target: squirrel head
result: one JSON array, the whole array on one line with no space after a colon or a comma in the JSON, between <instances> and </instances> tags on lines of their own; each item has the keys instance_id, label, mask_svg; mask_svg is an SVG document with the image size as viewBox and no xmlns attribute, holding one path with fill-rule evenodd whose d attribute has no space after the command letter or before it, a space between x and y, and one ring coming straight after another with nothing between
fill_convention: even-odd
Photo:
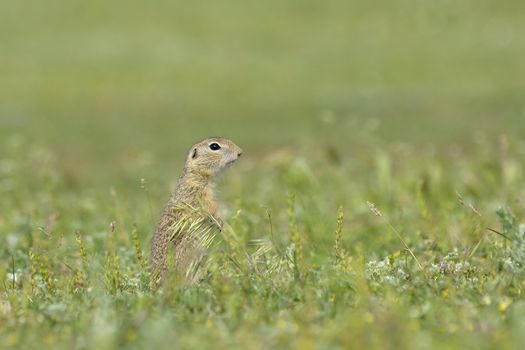
<instances>
[{"instance_id":1,"label":"squirrel head","mask_svg":"<svg viewBox=\"0 0 525 350\"><path fill-rule=\"evenodd\" d=\"M242 154L242 149L232 141L228 139L220 137L212 137L199 142L192 146L188 153L185 166L185 173L190 173L202 176L208 178L215 176L222 170L233 164Z\"/></svg>"}]
</instances>

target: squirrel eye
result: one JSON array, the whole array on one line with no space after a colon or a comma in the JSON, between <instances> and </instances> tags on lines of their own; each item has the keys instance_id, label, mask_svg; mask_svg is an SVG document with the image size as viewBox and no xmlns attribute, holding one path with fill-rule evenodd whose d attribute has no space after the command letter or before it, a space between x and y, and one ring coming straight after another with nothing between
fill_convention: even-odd
<instances>
[{"instance_id":1,"label":"squirrel eye","mask_svg":"<svg viewBox=\"0 0 525 350\"><path fill-rule=\"evenodd\" d=\"M218 143L213 143L209 145L209 148L214 151L216 151L222 148L221 147Z\"/></svg>"}]
</instances>

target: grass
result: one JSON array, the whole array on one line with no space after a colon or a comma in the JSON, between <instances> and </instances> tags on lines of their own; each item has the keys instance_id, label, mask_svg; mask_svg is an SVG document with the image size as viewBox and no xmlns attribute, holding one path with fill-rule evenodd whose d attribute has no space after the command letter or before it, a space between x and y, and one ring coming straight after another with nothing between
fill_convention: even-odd
<instances>
[{"instance_id":1,"label":"grass","mask_svg":"<svg viewBox=\"0 0 525 350\"><path fill-rule=\"evenodd\" d=\"M518 348L524 342L525 288L525 163L523 82L525 45L518 34L523 32L523 3L513 0L497 6L492 1L347 2L273 1L257 4L242 1L178 3L158 0L146 4L94 1L87 4L56 0L45 4L35 1L0 3L0 298L0 348L269 348L399 348L416 349L465 348ZM181 169L187 147L200 138L219 134L232 138L245 150L243 158L221 178L219 196L227 228L215 238L200 281L190 285L174 280L159 292L151 291L147 265L152 229Z\"/></svg>"},{"instance_id":2,"label":"grass","mask_svg":"<svg viewBox=\"0 0 525 350\"><path fill-rule=\"evenodd\" d=\"M145 258L154 221L143 184L138 180L135 187L106 189L68 184L51 154L18 139L7 142L2 160L2 241L0 273L3 281L0 330L2 346L69 348L170 346L193 347L377 347L438 348L443 346L493 348L518 346L523 323L524 251L523 225L518 225L524 214L523 146L515 143L485 146L473 155L461 153L430 155L422 163L418 151L401 148L378 149L359 160L335 162L330 157L306 158L294 153L292 162L278 162L281 153L255 163L247 157L228 172L221 185L229 227L216 241L200 282L193 285L172 283L160 292L151 291ZM160 210L164 196L153 195L154 213Z\"/></svg>"}]
</instances>

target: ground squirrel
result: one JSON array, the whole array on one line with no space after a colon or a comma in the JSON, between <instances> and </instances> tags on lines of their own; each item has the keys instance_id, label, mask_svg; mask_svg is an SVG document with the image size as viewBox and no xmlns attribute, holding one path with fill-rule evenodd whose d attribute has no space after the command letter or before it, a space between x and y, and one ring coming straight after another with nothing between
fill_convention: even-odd
<instances>
[{"instance_id":1,"label":"ground squirrel","mask_svg":"<svg viewBox=\"0 0 525 350\"><path fill-rule=\"evenodd\" d=\"M157 286L165 279L168 271L168 264L167 260L169 245L174 244L174 268L176 273L187 275L190 268L203 254L202 242L198 241L203 235L213 229L221 229L222 224L214 198L214 179L216 175L236 161L242 154L242 150L230 140L224 138L217 137L206 139L192 146L188 153L183 172L171 197L167 203L154 233L150 257L150 266L154 282Z\"/></svg>"}]
</instances>

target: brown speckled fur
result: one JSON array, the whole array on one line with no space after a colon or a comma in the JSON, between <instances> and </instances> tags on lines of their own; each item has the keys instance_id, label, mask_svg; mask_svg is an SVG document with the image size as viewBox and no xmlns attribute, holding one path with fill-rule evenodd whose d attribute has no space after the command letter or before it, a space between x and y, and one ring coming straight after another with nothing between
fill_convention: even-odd
<instances>
[{"instance_id":1,"label":"brown speckled fur","mask_svg":"<svg viewBox=\"0 0 525 350\"><path fill-rule=\"evenodd\" d=\"M176 187L165 207L162 215L157 225L153 238L150 259L150 267L155 284L158 285L165 280L168 272L167 256L169 247L173 244L174 250L174 266L175 272L184 275L191 264L203 254L202 250L186 232L174 232L173 226L181 220L192 220L201 217L209 217L209 225L219 226L221 222L214 197L214 178L219 172L233 163L241 156L242 150L230 140L223 138L209 138L192 146L188 154L183 173L179 179ZM221 149L216 151L209 149L212 142L220 145Z\"/></svg>"}]
</instances>

